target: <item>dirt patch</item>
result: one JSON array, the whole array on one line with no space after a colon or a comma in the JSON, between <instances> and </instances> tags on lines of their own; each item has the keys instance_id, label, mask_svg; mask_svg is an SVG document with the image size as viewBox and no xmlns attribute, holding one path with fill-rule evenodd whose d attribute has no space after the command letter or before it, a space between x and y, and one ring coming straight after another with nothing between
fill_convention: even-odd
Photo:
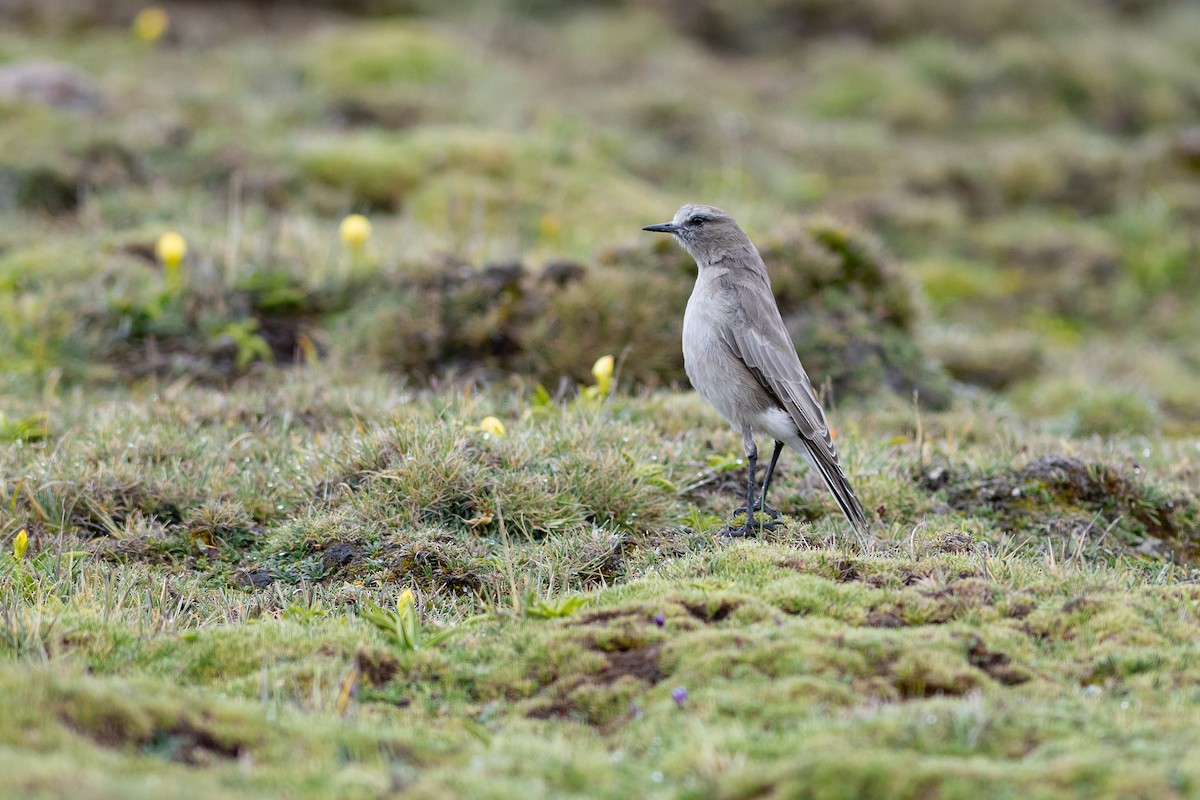
<instances>
[{"instance_id":1,"label":"dirt patch","mask_svg":"<svg viewBox=\"0 0 1200 800\"><path fill-rule=\"evenodd\" d=\"M151 737L140 745L142 752L163 757L169 760L194 766L206 765L219 758L233 759L238 757L244 746L240 743L223 742L207 730L181 718L176 725L156 730Z\"/></svg>"},{"instance_id":2,"label":"dirt patch","mask_svg":"<svg viewBox=\"0 0 1200 800\"><path fill-rule=\"evenodd\" d=\"M569 719L578 715L578 705L568 698L558 698L548 703L536 706L529 710L526 714L527 718L538 719Z\"/></svg>"},{"instance_id":3,"label":"dirt patch","mask_svg":"<svg viewBox=\"0 0 1200 800\"><path fill-rule=\"evenodd\" d=\"M731 613L738 608L740 604L734 601L722 598L714 603L682 603L682 605L693 618L705 623L720 622L728 618Z\"/></svg>"},{"instance_id":4,"label":"dirt patch","mask_svg":"<svg viewBox=\"0 0 1200 800\"><path fill-rule=\"evenodd\" d=\"M941 696L961 696L978 687L980 682L976 673L968 669L964 666L956 669L927 664L919 660L909 665L899 674L893 676L894 684L902 699L920 699Z\"/></svg>"},{"instance_id":5,"label":"dirt patch","mask_svg":"<svg viewBox=\"0 0 1200 800\"><path fill-rule=\"evenodd\" d=\"M1013 663L1008 655L1000 652L990 651L983 640L977 636L972 636L970 642L967 655L968 661L971 665L981 670L998 682L1007 686L1019 685L1028 682L1031 678L1030 672Z\"/></svg>"},{"instance_id":6,"label":"dirt patch","mask_svg":"<svg viewBox=\"0 0 1200 800\"><path fill-rule=\"evenodd\" d=\"M860 579L860 572L852 561L846 559L842 559L834 564L835 577L838 582L848 582Z\"/></svg>"},{"instance_id":7,"label":"dirt patch","mask_svg":"<svg viewBox=\"0 0 1200 800\"><path fill-rule=\"evenodd\" d=\"M902 620L900 616L893 611L889 610L881 610L874 608L869 611L864 624L869 627L886 628L896 628L905 627L906 623Z\"/></svg>"},{"instance_id":8,"label":"dirt patch","mask_svg":"<svg viewBox=\"0 0 1200 800\"><path fill-rule=\"evenodd\" d=\"M580 614L566 623L569 627L582 626L598 623L607 623L617 619L630 618L638 618L646 616L642 609L618 608L609 609L598 609Z\"/></svg>"},{"instance_id":9,"label":"dirt patch","mask_svg":"<svg viewBox=\"0 0 1200 800\"><path fill-rule=\"evenodd\" d=\"M1078 612L1089 613L1098 609L1101 605L1099 601L1085 595L1081 595L1067 601L1062 605L1061 610L1064 614L1069 614Z\"/></svg>"},{"instance_id":10,"label":"dirt patch","mask_svg":"<svg viewBox=\"0 0 1200 800\"><path fill-rule=\"evenodd\" d=\"M572 575L586 587L611 585L619 575L625 572L625 556L634 544L631 536L619 536L605 543L587 546L581 554L581 565Z\"/></svg>"},{"instance_id":11,"label":"dirt patch","mask_svg":"<svg viewBox=\"0 0 1200 800\"><path fill-rule=\"evenodd\" d=\"M633 638L621 637L615 641L608 639L589 641L589 648L604 655L604 664L590 674L563 676L544 687L536 704L526 712L526 716L535 719L571 719L595 726L603 731L610 730L632 718L633 699L643 690L660 682L665 676L659 665L663 645L659 643L643 643Z\"/></svg>"},{"instance_id":12,"label":"dirt patch","mask_svg":"<svg viewBox=\"0 0 1200 800\"><path fill-rule=\"evenodd\" d=\"M936 553L968 553L974 551L976 544L974 540L969 534L962 532L951 532L940 535L931 546L932 551Z\"/></svg>"},{"instance_id":13,"label":"dirt patch","mask_svg":"<svg viewBox=\"0 0 1200 800\"><path fill-rule=\"evenodd\" d=\"M662 647L660 643L634 649L607 653L608 664L594 675L595 681L603 685L610 685L623 676L629 676L653 686L663 678L658 662Z\"/></svg>"},{"instance_id":14,"label":"dirt patch","mask_svg":"<svg viewBox=\"0 0 1200 800\"><path fill-rule=\"evenodd\" d=\"M418 584L430 585L460 593L470 593L480 588L481 582L479 575L453 563L437 552L429 549L420 549L401 559L400 565L405 571L406 575L412 576Z\"/></svg>"},{"instance_id":15,"label":"dirt patch","mask_svg":"<svg viewBox=\"0 0 1200 800\"><path fill-rule=\"evenodd\" d=\"M64 712L63 721L71 728L103 747L116 748L132 747L143 753L194 766L208 764L217 759L233 759L238 757L251 743L219 734L208 726L205 714L198 720L182 714L170 721L160 721L148 727L138 714L127 708L112 708L106 711L85 716L69 710Z\"/></svg>"},{"instance_id":16,"label":"dirt patch","mask_svg":"<svg viewBox=\"0 0 1200 800\"><path fill-rule=\"evenodd\" d=\"M185 375L202 382L220 385L253 371L256 363L295 364L322 354L322 336L316 334L326 313L340 309L346 298L322 291L311 290L287 271L262 271L246 276L228 290L199 285L184 287L180 292L151 298L127 297L94 309L81 317L83 326L96 341L95 359L106 362L128 380ZM124 246L123 253L144 262L154 251L153 242L134 242ZM222 317L213 319L213 308L222 308ZM147 266L157 268L156 261L149 260Z\"/></svg>"},{"instance_id":17,"label":"dirt patch","mask_svg":"<svg viewBox=\"0 0 1200 800\"><path fill-rule=\"evenodd\" d=\"M864 622L867 627L896 628L911 625L941 625L960 618L979 608L995 605L1003 595L1003 590L992 582L972 576L957 577L944 586L936 586L915 581L910 586L915 584L917 588L897 591L889 603L871 608Z\"/></svg>"},{"instance_id":18,"label":"dirt patch","mask_svg":"<svg viewBox=\"0 0 1200 800\"><path fill-rule=\"evenodd\" d=\"M1003 609L1004 615L1008 618L1021 620L1026 618L1036 608L1035 604L1030 598L1024 597L1016 597L1008 600Z\"/></svg>"},{"instance_id":19,"label":"dirt patch","mask_svg":"<svg viewBox=\"0 0 1200 800\"><path fill-rule=\"evenodd\" d=\"M372 687L378 687L388 684L399 670L399 662L396 658L385 652L360 649L355 655L355 663L360 673Z\"/></svg>"},{"instance_id":20,"label":"dirt patch","mask_svg":"<svg viewBox=\"0 0 1200 800\"><path fill-rule=\"evenodd\" d=\"M172 496L171 492L162 487L147 485L136 479L128 480L108 476L88 481L78 486L79 500L71 511L71 522L85 531L98 536L109 536L114 528L120 528L132 514L139 513L147 517L152 517L168 525L180 523L184 517L183 507L192 504L189 500Z\"/></svg>"},{"instance_id":21,"label":"dirt patch","mask_svg":"<svg viewBox=\"0 0 1200 800\"><path fill-rule=\"evenodd\" d=\"M464 553L455 541L446 541L444 550L442 540L412 544L389 543L377 549L353 536L344 540L321 543L310 543L311 551L320 553L323 569L322 580L368 579L399 582L419 588L467 594L478 590L482 584L482 577L471 568L472 555Z\"/></svg>"},{"instance_id":22,"label":"dirt patch","mask_svg":"<svg viewBox=\"0 0 1200 800\"><path fill-rule=\"evenodd\" d=\"M1066 456L1048 454L1017 470L1007 470L988 476L959 472L944 464L923 471L917 480L929 491L944 491L948 505L965 513L993 515L1002 527L1013 530L1038 530L1057 535L1082 536L1092 529L1096 540L1107 530L1105 545L1146 553L1161 544L1168 554L1189 563L1200 559L1200 544L1190 532L1200 511L1192 497L1170 497L1106 464L1088 463Z\"/></svg>"},{"instance_id":23,"label":"dirt patch","mask_svg":"<svg viewBox=\"0 0 1200 800\"><path fill-rule=\"evenodd\" d=\"M979 578L962 578L953 581L942 588L931 592L928 596L946 603L960 613L972 609L993 605L1000 590L996 584Z\"/></svg>"}]
</instances>

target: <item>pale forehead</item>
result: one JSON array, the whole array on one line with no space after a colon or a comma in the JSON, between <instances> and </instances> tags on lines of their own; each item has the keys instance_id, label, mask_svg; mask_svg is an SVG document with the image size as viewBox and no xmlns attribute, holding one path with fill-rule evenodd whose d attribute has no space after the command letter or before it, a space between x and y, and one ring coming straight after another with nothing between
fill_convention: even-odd
<instances>
[{"instance_id":1,"label":"pale forehead","mask_svg":"<svg viewBox=\"0 0 1200 800\"><path fill-rule=\"evenodd\" d=\"M714 207L702 204L686 204L678 210L673 220L674 224L680 224L694 215L698 213L704 214L710 216L728 216L722 211Z\"/></svg>"}]
</instances>

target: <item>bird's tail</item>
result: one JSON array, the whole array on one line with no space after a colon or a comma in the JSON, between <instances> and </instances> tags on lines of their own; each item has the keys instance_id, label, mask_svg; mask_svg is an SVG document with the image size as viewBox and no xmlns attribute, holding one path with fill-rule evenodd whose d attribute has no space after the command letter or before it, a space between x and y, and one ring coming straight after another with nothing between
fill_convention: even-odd
<instances>
[{"instance_id":1,"label":"bird's tail","mask_svg":"<svg viewBox=\"0 0 1200 800\"><path fill-rule=\"evenodd\" d=\"M861 504L839 464L835 454L831 455L823 452L821 448L810 446L806 443L810 463L814 466L833 495L842 512L853 527L861 533L869 533L871 526Z\"/></svg>"}]
</instances>

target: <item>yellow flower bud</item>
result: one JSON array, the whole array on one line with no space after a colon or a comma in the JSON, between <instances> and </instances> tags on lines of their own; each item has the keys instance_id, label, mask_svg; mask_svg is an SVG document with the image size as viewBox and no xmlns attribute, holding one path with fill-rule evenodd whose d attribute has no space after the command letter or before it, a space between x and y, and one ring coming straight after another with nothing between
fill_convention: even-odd
<instances>
[{"instance_id":1,"label":"yellow flower bud","mask_svg":"<svg viewBox=\"0 0 1200 800\"><path fill-rule=\"evenodd\" d=\"M16 560L21 560L24 556L27 550L28 544L28 535L26 529L21 529L14 538L13 545L13 555Z\"/></svg>"},{"instance_id":2,"label":"yellow flower bud","mask_svg":"<svg viewBox=\"0 0 1200 800\"><path fill-rule=\"evenodd\" d=\"M598 392L601 396L608 394L614 370L614 357L610 354L597 359L592 368L592 374L596 381Z\"/></svg>"},{"instance_id":3,"label":"yellow flower bud","mask_svg":"<svg viewBox=\"0 0 1200 800\"><path fill-rule=\"evenodd\" d=\"M503 437L506 433L506 428L501 420L494 416L488 416L481 420L479 427L484 431L497 437Z\"/></svg>"},{"instance_id":4,"label":"yellow flower bud","mask_svg":"<svg viewBox=\"0 0 1200 800\"><path fill-rule=\"evenodd\" d=\"M561 233L561 223L559 219L556 215L550 213L546 213L539 218L538 227L541 237L547 240L557 240Z\"/></svg>"},{"instance_id":5,"label":"yellow flower bud","mask_svg":"<svg viewBox=\"0 0 1200 800\"><path fill-rule=\"evenodd\" d=\"M164 265L169 268L178 268L187 252L187 245L185 239L178 233L171 231L161 235L156 244L155 251L157 256Z\"/></svg>"},{"instance_id":6,"label":"yellow flower bud","mask_svg":"<svg viewBox=\"0 0 1200 800\"><path fill-rule=\"evenodd\" d=\"M370 222L365 216L358 214L350 214L344 218L340 225L339 230L340 237L345 245L353 250L361 249L372 233L372 226Z\"/></svg>"},{"instance_id":7,"label":"yellow flower bud","mask_svg":"<svg viewBox=\"0 0 1200 800\"><path fill-rule=\"evenodd\" d=\"M181 265L187 250L187 244L183 237L178 233L171 231L161 235L156 244L155 251L164 268L165 285L169 293L175 295L179 294L182 288L183 282L181 271Z\"/></svg>"},{"instance_id":8,"label":"yellow flower bud","mask_svg":"<svg viewBox=\"0 0 1200 800\"><path fill-rule=\"evenodd\" d=\"M159 40L169 27L169 18L167 12L159 6L146 6L136 16L132 24L133 34L138 38L149 43L153 43Z\"/></svg>"}]
</instances>

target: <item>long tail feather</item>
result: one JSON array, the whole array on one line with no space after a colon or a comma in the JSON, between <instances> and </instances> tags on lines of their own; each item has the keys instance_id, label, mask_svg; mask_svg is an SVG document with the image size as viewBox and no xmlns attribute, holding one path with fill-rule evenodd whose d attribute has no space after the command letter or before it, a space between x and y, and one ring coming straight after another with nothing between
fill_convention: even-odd
<instances>
[{"instance_id":1,"label":"long tail feather","mask_svg":"<svg viewBox=\"0 0 1200 800\"><path fill-rule=\"evenodd\" d=\"M849 522L860 532L869 534L870 524L864 511L848 480L836 460L830 459L819 447L811 446L806 442L810 463L814 465L834 497L841 510Z\"/></svg>"}]
</instances>

